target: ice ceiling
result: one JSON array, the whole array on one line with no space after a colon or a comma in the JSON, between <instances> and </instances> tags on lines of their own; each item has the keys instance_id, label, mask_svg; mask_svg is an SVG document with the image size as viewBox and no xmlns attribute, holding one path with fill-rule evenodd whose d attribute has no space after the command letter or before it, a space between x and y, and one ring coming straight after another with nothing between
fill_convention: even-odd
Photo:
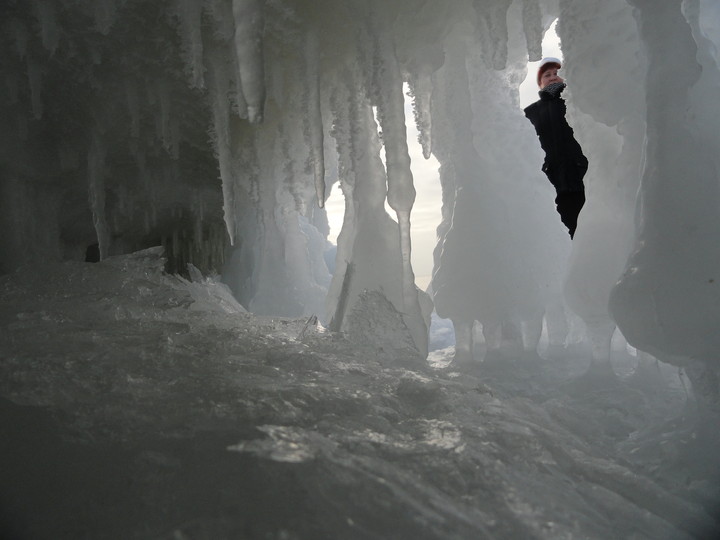
<instances>
[{"instance_id":1,"label":"ice ceiling","mask_svg":"<svg viewBox=\"0 0 720 540\"><path fill-rule=\"evenodd\" d=\"M616 323L631 344L668 362L686 366L695 381L710 381L706 397L717 402L717 361L720 348L720 237L718 188L720 4L713 0L456 0L452 1L388 0L95 0L8 0L0 6L3 82L1 86L0 272L61 260L84 260L89 246L96 244L100 258L164 244L172 271L183 271L189 261L206 273L220 271L241 304L254 313L293 316L316 314L333 329L347 328L347 315L364 290L381 291L403 316L418 349L426 350L430 297L416 288L410 261L410 218L415 195L406 142L406 122L416 121L426 156L433 152L441 164L443 221L439 228L432 287L436 310L455 324L459 356L473 350L472 322L480 321L488 343L502 340L502 327L519 327L525 347L535 347L544 316L549 334L561 336L564 305L583 318L598 364L605 362ZM590 162L587 203L572 246L554 216L553 195L538 169L542 158L534 133L518 107L517 86L524 79L527 61L540 59L543 32L556 17L565 60L570 120ZM340 182L347 205L332 277L325 261L327 222L322 204L333 182ZM416 117L405 119L403 83L409 84ZM392 218L383 210L386 199L395 214Z\"/></svg>"}]
</instances>

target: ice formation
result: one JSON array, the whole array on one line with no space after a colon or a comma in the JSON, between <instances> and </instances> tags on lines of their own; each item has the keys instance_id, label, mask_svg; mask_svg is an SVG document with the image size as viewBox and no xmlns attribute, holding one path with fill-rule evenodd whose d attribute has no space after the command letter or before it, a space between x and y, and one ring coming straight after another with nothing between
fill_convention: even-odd
<instances>
[{"instance_id":1,"label":"ice formation","mask_svg":"<svg viewBox=\"0 0 720 540\"><path fill-rule=\"evenodd\" d=\"M2 8L2 193L0 271L51 260L81 260L94 244L101 258L162 244L167 249L170 270L184 272L189 262L205 273L220 272L240 303L258 315L317 316L335 330L348 330L348 315L364 291L380 291L402 316L420 353L427 353L431 300L414 285L410 233L415 192L407 145L403 87L407 83L424 155L438 157L444 196L432 287L436 313L455 322L458 358L472 358L475 341L494 351L509 344L534 355L544 324L553 347L567 341L565 317L575 313L584 322L596 365L608 369L615 325L635 348L689 369L695 381L717 378L720 260L718 224L718 115L711 103L719 88L720 4L712 0L607 0L394 1L176 0L83 2L5 1ZM570 119L589 158L588 201L572 246L554 216L551 189L538 169L540 149L518 106L517 86L526 74L526 62L540 58L543 32L556 17L566 63ZM332 277L324 262L328 224L323 207L330 185L342 188L347 206Z\"/></svg>"},{"instance_id":2,"label":"ice formation","mask_svg":"<svg viewBox=\"0 0 720 540\"><path fill-rule=\"evenodd\" d=\"M0 536L18 508L19 528L38 539L77 535L168 538L572 538L694 538L718 531L718 460L720 277L720 111L720 2L714 0L257 0L4 0L0 5L0 342L0 486ZM569 120L589 160L586 204L572 243L554 211L552 188L540 171L542 149L519 105L518 90L529 61L541 58L543 33L555 19L562 43ZM424 156L438 158L443 197L430 293L416 287L410 235L416 196L407 141L408 122L416 122ZM336 247L329 245L325 201L334 185L344 194L345 216ZM430 321L452 321L456 345L428 354ZM405 113L405 87L412 103L413 119ZM690 378L696 401L686 394L685 373Z\"/></svg>"}]
</instances>

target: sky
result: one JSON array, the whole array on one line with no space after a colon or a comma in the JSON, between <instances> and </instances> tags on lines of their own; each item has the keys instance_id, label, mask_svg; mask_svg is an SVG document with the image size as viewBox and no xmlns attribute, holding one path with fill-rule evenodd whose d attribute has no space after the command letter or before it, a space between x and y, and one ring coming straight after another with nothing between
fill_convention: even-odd
<instances>
[{"instance_id":1,"label":"sky","mask_svg":"<svg viewBox=\"0 0 720 540\"><path fill-rule=\"evenodd\" d=\"M430 282L433 265L433 251L437 241L436 230L441 220L442 193L438 171L439 163L433 155L427 160L423 157L421 147L417 140L418 131L413 121L412 105L409 97L406 97L405 108L407 127L408 148L411 160L411 168L417 194L411 217L412 264L418 287L425 290ZM330 196L326 203L330 230L329 240L335 243L342 226L344 207L344 198L339 188L339 184L335 184L332 188ZM534 78L539 62L528 62L528 76L519 88L521 108L537 100L537 86ZM554 22L547 32L543 41L543 55L563 59ZM386 204L386 208L391 216L395 214Z\"/></svg>"}]
</instances>

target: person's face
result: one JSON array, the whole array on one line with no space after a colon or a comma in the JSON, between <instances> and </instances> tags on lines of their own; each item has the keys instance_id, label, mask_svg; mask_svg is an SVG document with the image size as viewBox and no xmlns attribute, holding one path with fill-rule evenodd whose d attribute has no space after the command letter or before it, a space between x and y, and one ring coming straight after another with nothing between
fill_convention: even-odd
<instances>
[{"instance_id":1,"label":"person's face","mask_svg":"<svg viewBox=\"0 0 720 540\"><path fill-rule=\"evenodd\" d=\"M545 70L542 74L540 80L540 89L544 89L547 85L555 83L561 83L565 81L558 75L560 68L556 66L552 66Z\"/></svg>"}]
</instances>

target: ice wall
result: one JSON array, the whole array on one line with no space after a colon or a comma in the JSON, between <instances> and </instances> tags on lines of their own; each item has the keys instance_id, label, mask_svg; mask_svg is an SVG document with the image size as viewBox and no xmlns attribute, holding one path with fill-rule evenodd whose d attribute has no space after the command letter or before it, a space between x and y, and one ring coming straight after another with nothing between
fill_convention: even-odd
<instances>
[{"instance_id":1,"label":"ice wall","mask_svg":"<svg viewBox=\"0 0 720 540\"><path fill-rule=\"evenodd\" d=\"M443 221L439 229L433 287L437 310L461 328L460 353L471 355L473 321L481 322L490 348L501 342L500 328L511 328L526 350L534 351L546 308L566 302L587 323L597 361L606 362L615 323L635 346L681 364L691 357L711 366L719 347L714 329L720 317L717 300L718 118L711 101L718 91L719 4L713 0L666 1L514 0L479 1L373 0L135 0L90 2L5 1L1 7L0 158L3 238L0 242L0 271L49 259L81 259L94 243L101 258L164 243L174 272L191 262L204 272L220 271L242 304L259 314L316 315L341 330L363 290L381 291L403 317L419 350L426 349L429 300L414 287L410 241L414 188L407 148L403 84L408 83L425 156L435 154L441 164ZM543 157L534 133L517 104L517 89L528 61L540 58L542 32L558 16L567 76L570 119L589 158L588 201L572 246L554 211L552 190L538 169ZM327 230L323 199L336 181L346 196L346 218L337 248L337 271L331 277L323 260Z\"/></svg>"},{"instance_id":2,"label":"ice wall","mask_svg":"<svg viewBox=\"0 0 720 540\"><path fill-rule=\"evenodd\" d=\"M636 243L626 268L611 297L611 310L631 343L666 360L693 368L689 372L696 383L714 387L709 396L718 406L717 362L720 343L716 327L720 316L720 293L716 275L720 266L720 225L718 221L720 178L718 155L720 117L714 104L720 88L716 49L718 4L703 2L663 2L633 1L639 33L649 65L644 84L646 108L645 160L640 190Z\"/></svg>"}]
</instances>

